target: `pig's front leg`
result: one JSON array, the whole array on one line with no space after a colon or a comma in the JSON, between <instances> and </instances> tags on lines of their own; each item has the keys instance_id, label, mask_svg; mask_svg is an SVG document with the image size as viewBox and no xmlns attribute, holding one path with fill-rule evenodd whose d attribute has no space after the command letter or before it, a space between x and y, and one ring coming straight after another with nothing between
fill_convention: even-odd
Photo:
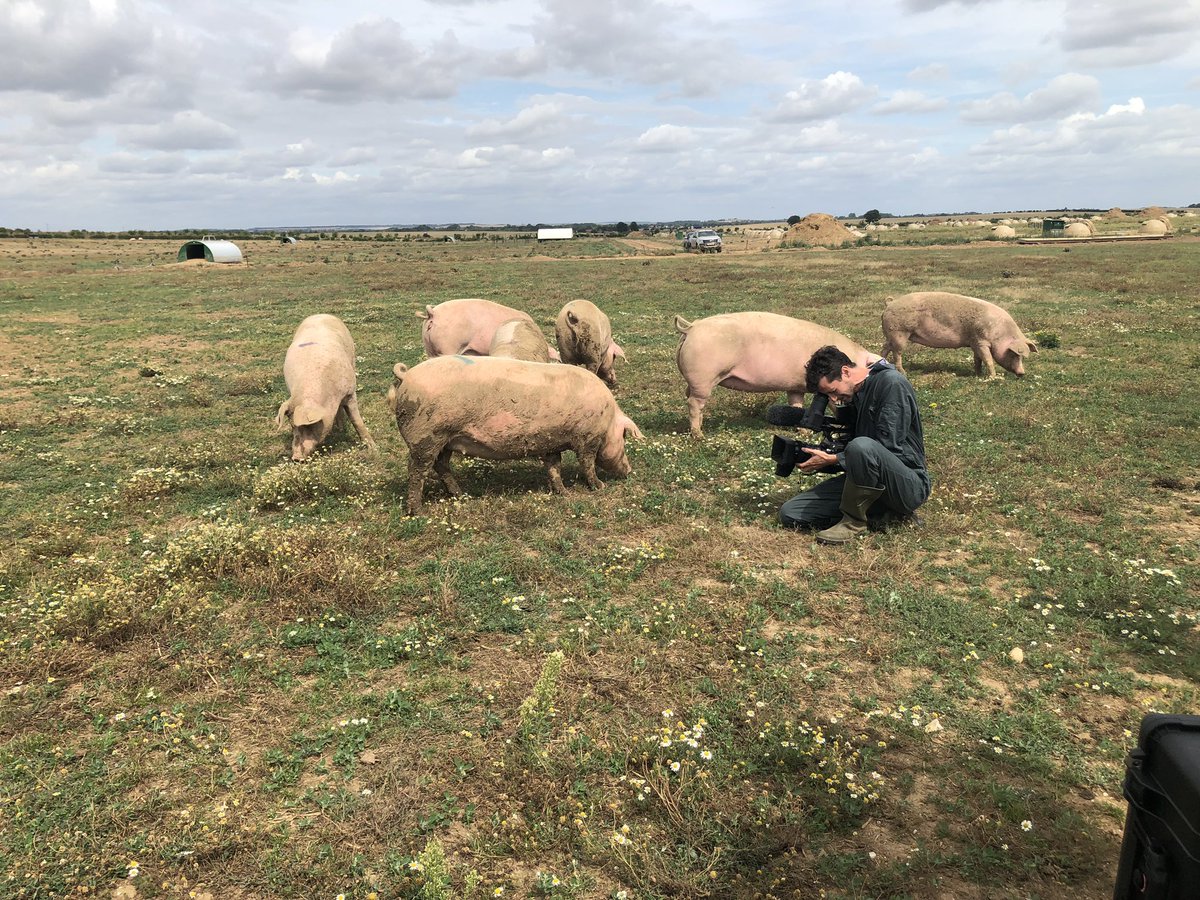
<instances>
[{"instance_id":1,"label":"pig's front leg","mask_svg":"<svg viewBox=\"0 0 1200 900\"><path fill-rule=\"evenodd\" d=\"M558 494L566 494L567 491L562 481L561 474L561 452L547 453L541 457L546 469L552 491Z\"/></svg>"},{"instance_id":2,"label":"pig's front leg","mask_svg":"<svg viewBox=\"0 0 1200 900\"><path fill-rule=\"evenodd\" d=\"M360 439L365 443L372 453L378 452L374 441L369 432L361 415L356 397L352 394L347 400L344 407Z\"/></svg>"},{"instance_id":3,"label":"pig's front leg","mask_svg":"<svg viewBox=\"0 0 1200 900\"><path fill-rule=\"evenodd\" d=\"M593 450L576 451L576 455L583 473L586 482L591 490L598 490L603 489L604 485L599 479L596 472L596 452Z\"/></svg>"},{"instance_id":4,"label":"pig's front leg","mask_svg":"<svg viewBox=\"0 0 1200 900\"><path fill-rule=\"evenodd\" d=\"M992 359L991 348L989 343L985 341L974 343L973 348L975 359L975 375L981 378L983 367L986 366L988 373L988 378L993 380L996 376L995 367Z\"/></svg>"}]
</instances>

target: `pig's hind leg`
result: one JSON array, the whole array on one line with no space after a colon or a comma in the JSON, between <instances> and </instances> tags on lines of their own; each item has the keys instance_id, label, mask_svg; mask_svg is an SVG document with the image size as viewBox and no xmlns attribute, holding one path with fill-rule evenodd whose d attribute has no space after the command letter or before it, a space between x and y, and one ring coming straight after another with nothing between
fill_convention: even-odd
<instances>
[{"instance_id":1,"label":"pig's hind leg","mask_svg":"<svg viewBox=\"0 0 1200 900\"><path fill-rule=\"evenodd\" d=\"M408 515L415 516L421 512L422 507L425 482L432 467L431 463L426 460L420 458L410 451L408 477L407 508Z\"/></svg>"},{"instance_id":2,"label":"pig's hind leg","mask_svg":"<svg viewBox=\"0 0 1200 900\"><path fill-rule=\"evenodd\" d=\"M457 496L463 493L461 488L450 468L450 461L452 457L453 451L449 446L443 448L436 458L433 468L440 478L447 491L453 496Z\"/></svg>"},{"instance_id":3,"label":"pig's hind leg","mask_svg":"<svg viewBox=\"0 0 1200 900\"><path fill-rule=\"evenodd\" d=\"M897 334L895 335L885 334L885 341L880 355L886 360L890 357L891 361L899 371L903 372L902 356L907 344L907 337Z\"/></svg>"}]
</instances>

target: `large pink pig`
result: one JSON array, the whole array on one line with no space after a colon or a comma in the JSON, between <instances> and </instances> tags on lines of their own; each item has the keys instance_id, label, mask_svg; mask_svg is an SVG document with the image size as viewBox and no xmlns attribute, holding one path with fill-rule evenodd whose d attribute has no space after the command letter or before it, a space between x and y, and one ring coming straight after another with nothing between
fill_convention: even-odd
<instances>
[{"instance_id":1,"label":"large pink pig","mask_svg":"<svg viewBox=\"0 0 1200 900\"><path fill-rule=\"evenodd\" d=\"M719 385L736 391L757 392L786 391L789 404L802 407L806 390L806 365L813 352L825 345L837 345L858 364L871 364L879 358L842 334L815 323L766 312L742 312L718 315L690 322L679 316L675 316L675 327L680 336L676 362L687 383L687 396L691 434L697 438L702 437L703 410L715 386Z\"/></svg>"},{"instance_id":2,"label":"large pink pig","mask_svg":"<svg viewBox=\"0 0 1200 900\"><path fill-rule=\"evenodd\" d=\"M397 363L387 400L396 417L398 428L409 449L408 513L415 516L421 510L425 482L431 470L437 472L450 494L462 492L448 465L454 451L494 461L539 456L545 464L553 491L565 493L561 477L561 453L573 449L586 481L593 490L603 487L596 475L596 466L623 477L632 471L624 449L626 433L636 440L642 437L636 425L622 413L607 386L595 375L579 367L504 358L454 355L426 360L410 369Z\"/></svg>"},{"instance_id":3,"label":"large pink pig","mask_svg":"<svg viewBox=\"0 0 1200 900\"><path fill-rule=\"evenodd\" d=\"M894 364L902 371L902 355L909 341L935 348L972 347L976 375L981 376L985 365L990 378L996 377L995 362L1018 377L1025 375L1024 360L1028 354L1039 350L1037 343L1026 338L1007 310L985 300L947 292L932 291L909 293L896 298L888 297L882 319L885 341L882 352L893 357Z\"/></svg>"},{"instance_id":4,"label":"large pink pig","mask_svg":"<svg viewBox=\"0 0 1200 900\"><path fill-rule=\"evenodd\" d=\"M532 318L525 312L483 299L466 298L447 301L435 306L430 305L416 315L425 320L422 329L422 338L427 357L458 354L487 356L496 330L503 323L516 319L526 320L535 327ZM551 357L557 359L558 355L551 350Z\"/></svg>"}]
</instances>

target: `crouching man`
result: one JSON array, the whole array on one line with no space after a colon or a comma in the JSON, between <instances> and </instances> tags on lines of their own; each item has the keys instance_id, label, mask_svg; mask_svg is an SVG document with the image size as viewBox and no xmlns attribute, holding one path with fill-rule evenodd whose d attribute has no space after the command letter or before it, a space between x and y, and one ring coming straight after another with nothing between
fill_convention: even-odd
<instances>
[{"instance_id":1,"label":"crouching man","mask_svg":"<svg viewBox=\"0 0 1200 900\"><path fill-rule=\"evenodd\" d=\"M870 525L882 527L905 520L929 497L931 483L926 467L921 420L914 390L906 378L883 358L870 365L857 365L835 345L818 349L807 363L807 391L826 395L834 406L840 407L840 418L852 425L844 452L836 454L814 449L797 470L809 474L835 466L845 472L818 484L785 502L780 510L780 521L787 527L820 529L816 540L829 544L844 544L867 531Z\"/></svg>"}]
</instances>

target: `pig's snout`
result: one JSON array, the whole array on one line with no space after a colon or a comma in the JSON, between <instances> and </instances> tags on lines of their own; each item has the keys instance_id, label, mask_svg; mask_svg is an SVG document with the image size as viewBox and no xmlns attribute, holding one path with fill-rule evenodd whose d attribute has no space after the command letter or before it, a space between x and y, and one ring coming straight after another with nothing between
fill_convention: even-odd
<instances>
[{"instance_id":1,"label":"pig's snout","mask_svg":"<svg viewBox=\"0 0 1200 900\"><path fill-rule=\"evenodd\" d=\"M308 428L296 429L293 435L292 456L292 461L301 462L307 460L314 452L319 442L317 436Z\"/></svg>"},{"instance_id":2,"label":"pig's snout","mask_svg":"<svg viewBox=\"0 0 1200 900\"><path fill-rule=\"evenodd\" d=\"M626 477L632 473L632 467L628 460L627 456L622 449L616 456L608 457L601 456L598 461L601 468L605 471L609 473L622 478Z\"/></svg>"}]
</instances>

